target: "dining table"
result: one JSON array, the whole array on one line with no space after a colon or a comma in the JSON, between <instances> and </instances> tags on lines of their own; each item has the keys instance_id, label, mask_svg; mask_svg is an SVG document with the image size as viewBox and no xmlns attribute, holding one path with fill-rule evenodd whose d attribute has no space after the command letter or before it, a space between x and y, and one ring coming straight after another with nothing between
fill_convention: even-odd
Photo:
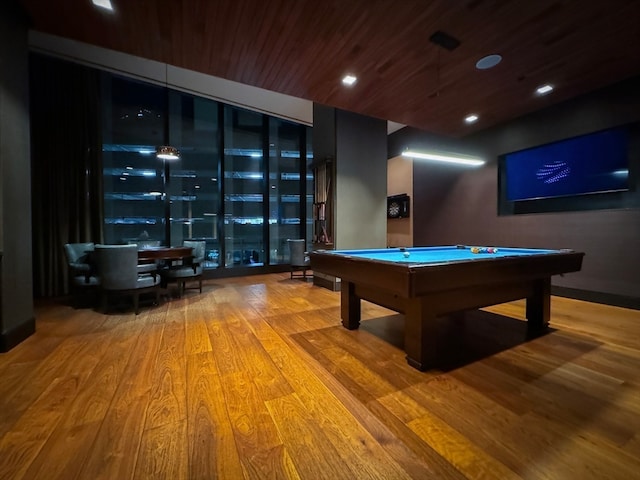
<instances>
[{"instance_id":1,"label":"dining table","mask_svg":"<svg viewBox=\"0 0 640 480\"><path fill-rule=\"evenodd\" d=\"M192 247L180 246L169 247L165 246L158 247L146 247L138 250L138 260L142 263L149 263L157 261L163 261L167 263L171 263L175 261L185 260L193 257L193 251Z\"/></svg>"}]
</instances>

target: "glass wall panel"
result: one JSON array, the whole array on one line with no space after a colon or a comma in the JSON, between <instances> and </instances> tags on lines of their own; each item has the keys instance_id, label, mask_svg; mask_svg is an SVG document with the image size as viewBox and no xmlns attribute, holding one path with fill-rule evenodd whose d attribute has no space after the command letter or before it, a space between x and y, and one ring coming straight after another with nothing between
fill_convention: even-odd
<instances>
[{"instance_id":1,"label":"glass wall panel","mask_svg":"<svg viewBox=\"0 0 640 480\"><path fill-rule=\"evenodd\" d=\"M265 261L264 234L264 204L265 174L264 151L263 115L225 105L224 112L224 226L225 250L225 266L231 267L263 265Z\"/></svg>"},{"instance_id":2,"label":"glass wall panel","mask_svg":"<svg viewBox=\"0 0 640 480\"><path fill-rule=\"evenodd\" d=\"M165 94L162 88L104 73L102 85L103 91L103 154L104 176L104 234L106 243L125 243L141 239L165 241L163 193L163 167L155 158L155 146L162 143L164 128Z\"/></svg>"},{"instance_id":3,"label":"glass wall panel","mask_svg":"<svg viewBox=\"0 0 640 480\"><path fill-rule=\"evenodd\" d=\"M311 128L258 113L222 104L212 100L104 73L103 78L103 131L105 242L114 244L154 239L164 245L179 245L185 240L204 240L206 244L205 268L240 267L285 264L289 261L286 240L290 238L311 238L312 223L313 177L309 168L312 158ZM155 155L156 147L165 143L180 149L181 157L175 161L159 161Z\"/></svg>"},{"instance_id":4,"label":"glass wall panel","mask_svg":"<svg viewBox=\"0 0 640 480\"><path fill-rule=\"evenodd\" d=\"M311 251L313 242L313 214L314 192L314 181L312 165L313 163L313 139L312 137L313 131L312 127L305 127L306 147L306 185L305 189L306 193L306 233L305 237L307 241L307 251ZM302 189L302 184L298 187Z\"/></svg>"},{"instance_id":5,"label":"glass wall panel","mask_svg":"<svg viewBox=\"0 0 640 480\"><path fill-rule=\"evenodd\" d=\"M170 144L177 147L181 152L180 160L169 161L169 174L166 190L170 203L170 236L172 245L181 245L184 240L204 240L206 244L205 267L218 267L220 249L218 233L218 217L220 208L218 171L220 158L218 131L218 102L178 92L171 91L169 99L170 117Z\"/></svg>"},{"instance_id":6,"label":"glass wall panel","mask_svg":"<svg viewBox=\"0 0 640 480\"><path fill-rule=\"evenodd\" d=\"M300 196L301 184L300 180L301 162L301 127L297 124L271 117L269 121L269 248L271 264L288 263L287 239L296 239L301 238L301 207Z\"/></svg>"}]
</instances>

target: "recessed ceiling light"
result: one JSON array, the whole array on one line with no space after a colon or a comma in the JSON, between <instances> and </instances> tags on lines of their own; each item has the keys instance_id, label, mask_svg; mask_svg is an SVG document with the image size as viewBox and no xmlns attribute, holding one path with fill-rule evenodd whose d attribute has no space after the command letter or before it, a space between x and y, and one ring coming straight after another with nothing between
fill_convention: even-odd
<instances>
[{"instance_id":1,"label":"recessed ceiling light","mask_svg":"<svg viewBox=\"0 0 640 480\"><path fill-rule=\"evenodd\" d=\"M347 75L342 79L342 83L347 86L352 86L357 81L357 77L356 77L352 75Z\"/></svg>"},{"instance_id":2,"label":"recessed ceiling light","mask_svg":"<svg viewBox=\"0 0 640 480\"><path fill-rule=\"evenodd\" d=\"M96 6L112 11L113 9L112 5L110 0L92 0L92 3Z\"/></svg>"},{"instance_id":3,"label":"recessed ceiling light","mask_svg":"<svg viewBox=\"0 0 640 480\"><path fill-rule=\"evenodd\" d=\"M476 66L477 69L482 70L493 68L501 62L502 58L499 54L493 54L484 57L477 61Z\"/></svg>"},{"instance_id":4,"label":"recessed ceiling light","mask_svg":"<svg viewBox=\"0 0 640 480\"><path fill-rule=\"evenodd\" d=\"M476 122L479 118L478 116L474 114L471 114L466 117L465 118L465 122L468 123L472 123Z\"/></svg>"},{"instance_id":5,"label":"recessed ceiling light","mask_svg":"<svg viewBox=\"0 0 640 480\"><path fill-rule=\"evenodd\" d=\"M548 83L537 88L536 91L539 95L544 95L552 91L553 90L553 86L549 85Z\"/></svg>"}]
</instances>

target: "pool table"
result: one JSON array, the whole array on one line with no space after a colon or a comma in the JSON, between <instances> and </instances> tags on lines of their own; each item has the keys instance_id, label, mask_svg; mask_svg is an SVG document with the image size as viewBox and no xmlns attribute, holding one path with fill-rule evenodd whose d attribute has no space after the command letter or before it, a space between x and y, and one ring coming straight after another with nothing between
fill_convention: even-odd
<instances>
[{"instance_id":1,"label":"pool table","mask_svg":"<svg viewBox=\"0 0 640 480\"><path fill-rule=\"evenodd\" d=\"M361 312L360 299L366 300L404 314L405 318L404 346L408 363L420 371L436 366L437 361L436 318L463 311L525 298L528 328L531 333L540 333L548 327L550 313L550 294L551 276L580 271L584 253L566 249L559 250L499 247L489 254L490 249L473 247L460 245L450 246L349 250L320 250L309 253L313 271L341 278L341 315L343 327L357 329L360 323Z\"/></svg>"}]
</instances>

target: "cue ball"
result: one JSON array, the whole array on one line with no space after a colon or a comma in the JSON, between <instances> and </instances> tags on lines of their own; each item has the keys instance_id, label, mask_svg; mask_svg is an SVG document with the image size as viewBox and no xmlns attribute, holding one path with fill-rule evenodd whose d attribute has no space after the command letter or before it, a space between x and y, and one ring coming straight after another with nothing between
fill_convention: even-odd
<instances>
[{"instance_id":1,"label":"cue ball","mask_svg":"<svg viewBox=\"0 0 640 480\"><path fill-rule=\"evenodd\" d=\"M410 252L406 251L404 251L403 254L404 258L409 258L410 254Z\"/></svg>"}]
</instances>

